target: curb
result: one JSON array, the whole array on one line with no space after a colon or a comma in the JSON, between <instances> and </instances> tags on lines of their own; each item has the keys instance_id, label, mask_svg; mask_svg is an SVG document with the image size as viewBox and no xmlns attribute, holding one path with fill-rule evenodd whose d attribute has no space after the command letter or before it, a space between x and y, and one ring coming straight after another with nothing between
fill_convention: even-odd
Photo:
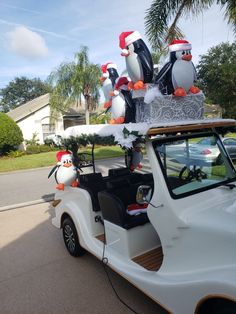
<instances>
[{"instance_id":1,"label":"curb","mask_svg":"<svg viewBox=\"0 0 236 314\"><path fill-rule=\"evenodd\" d=\"M21 203L11 205L0 207L0 212L11 210L13 210L19 208L25 207L42 203L50 202L50 201L54 200L54 194L50 194L52 195L48 195L47 197L32 201Z\"/></svg>"}]
</instances>

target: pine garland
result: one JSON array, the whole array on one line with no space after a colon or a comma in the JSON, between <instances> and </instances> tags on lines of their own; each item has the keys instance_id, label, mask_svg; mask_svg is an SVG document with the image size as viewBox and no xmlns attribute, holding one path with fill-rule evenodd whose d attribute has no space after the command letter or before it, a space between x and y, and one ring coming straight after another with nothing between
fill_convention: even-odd
<instances>
[{"instance_id":1,"label":"pine garland","mask_svg":"<svg viewBox=\"0 0 236 314\"><path fill-rule=\"evenodd\" d=\"M70 147L74 145L75 143L80 146L95 145L93 144L108 146L116 145L117 143L112 135L103 137L96 134L81 134L80 136L67 138L68 139L63 139L63 146L68 147Z\"/></svg>"}]
</instances>

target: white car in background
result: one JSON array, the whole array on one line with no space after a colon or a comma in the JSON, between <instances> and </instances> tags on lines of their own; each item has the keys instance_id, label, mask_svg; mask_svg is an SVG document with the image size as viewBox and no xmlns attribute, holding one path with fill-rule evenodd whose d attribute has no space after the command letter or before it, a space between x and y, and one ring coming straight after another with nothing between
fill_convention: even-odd
<instances>
[{"instance_id":1,"label":"white car in background","mask_svg":"<svg viewBox=\"0 0 236 314\"><path fill-rule=\"evenodd\" d=\"M222 159L219 148L214 137L208 137L202 139L195 143L189 145L189 152L190 158L199 159L197 158L202 159L203 156L206 162L214 162L218 164L222 164ZM236 138L228 137L221 139L228 153L232 160L236 160Z\"/></svg>"}]
</instances>

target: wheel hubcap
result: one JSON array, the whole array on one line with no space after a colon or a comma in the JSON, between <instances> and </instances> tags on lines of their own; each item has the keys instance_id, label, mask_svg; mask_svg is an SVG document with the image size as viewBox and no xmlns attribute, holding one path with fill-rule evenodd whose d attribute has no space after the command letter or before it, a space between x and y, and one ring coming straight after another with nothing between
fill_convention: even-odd
<instances>
[{"instance_id":1,"label":"wheel hubcap","mask_svg":"<svg viewBox=\"0 0 236 314\"><path fill-rule=\"evenodd\" d=\"M73 252L75 248L75 241L74 234L72 228L68 225L66 225L64 229L64 236L66 244L70 252Z\"/></svg>"}]
</instances>

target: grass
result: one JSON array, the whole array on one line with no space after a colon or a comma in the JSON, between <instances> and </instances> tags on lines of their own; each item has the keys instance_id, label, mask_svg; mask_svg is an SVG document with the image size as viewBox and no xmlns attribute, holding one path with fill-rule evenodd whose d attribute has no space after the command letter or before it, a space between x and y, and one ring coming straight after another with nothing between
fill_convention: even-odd
<instances>
[{"instance_id":1,"label":"grass","mask_svg":"<svg viewBox=\"0 0 236 314\"><path fill-rule=\"evenodd\" d=\"M0 158L0 172L7 172L26 169L30 169L43 167L55 165L56 163L56 152L55 151L51 152L37 154L27 155L15 158L5 157ZM94 149L95 160L98 159L117 157L124 155L124 151L118 146L101 146ZM89 153L92 151L87 149L80 150L81 153L85 152Z\"/></svg>"}]
</instances>

